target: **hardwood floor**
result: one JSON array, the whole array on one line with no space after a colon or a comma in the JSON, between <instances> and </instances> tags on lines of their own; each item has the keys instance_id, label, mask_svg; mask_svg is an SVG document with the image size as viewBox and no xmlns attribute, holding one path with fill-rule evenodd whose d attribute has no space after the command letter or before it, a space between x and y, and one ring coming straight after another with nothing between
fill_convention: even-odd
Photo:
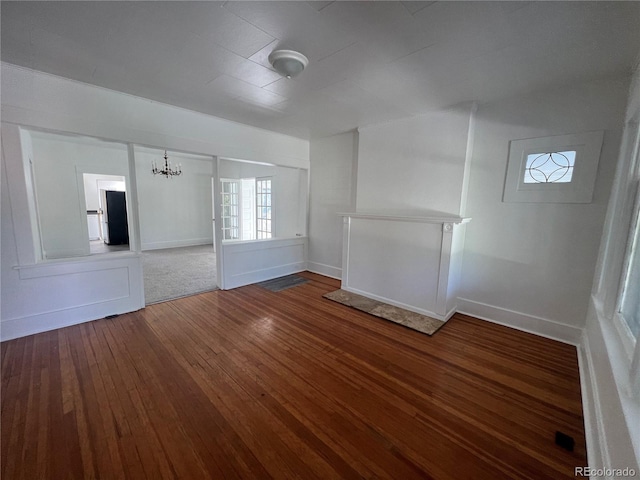
<instances>
[{"instance_id":1,"label":"hardwood floor","mask_svg":"<svg viewBox=\"0 0 640 480\"><path fill-rule=\"evenodd\" d=\"M322 298L322 294L340 287L337 281L305 272L310 283L275 293L256 286L208 293L150 306L140 311L2 343L1 473L3 479L158 478L302 478L487 479L510 478L574 478L574 467L587 465L576 352L573 347L457 314L432 338ZM568 452L553 443L556 429L575 437L575 452Z\"/></svg>"}]
</instances>

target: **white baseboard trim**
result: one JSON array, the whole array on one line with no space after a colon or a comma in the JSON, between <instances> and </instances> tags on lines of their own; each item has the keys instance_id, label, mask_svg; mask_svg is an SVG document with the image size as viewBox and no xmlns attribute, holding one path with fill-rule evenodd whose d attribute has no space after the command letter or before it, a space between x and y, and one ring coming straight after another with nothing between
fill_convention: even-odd
<instances>
[{"instance_id":1,"label":"white baseboard trim","mask_svg":"<svg viewBox=\"0 0 640 480\"><path fill-rule=\"evenodd\" d=\"M591 468L600 469L610 464L606 439L606 434L601 417L598 413L602 411L600 397L598 393L597 384L594 371L588 337L585 332L582 337L580 346L578 348L578 359L581 389L582 405L584 422L588 464Z\"/></svg>"},{"instance_id":2,"label":"white baseboard trim","mask_svg":"<svg viewBox=\"0 0 640 480\"><path fill-rule=\"evenodd\" d=\"M533 334L565 343L576 346L580 344L582 333L581 328L557 322L547 319L471 300L458 297L458 303L457 312Z\"/></svg>"},{"instance_id":3,"label":"white baseboard trim","mask_svg":"<svg viewBox=\"0 0 640 480\"><path fill-rule=\"evenodd\" d=\"M455 307L443 316L428 310L410 305L364 291L342 285L341 289L359 295L391 305L413 312L417 313L443 321L447 321L456 311Z\"/></svg>"},{"instance_id":4,"label":"white baseboard trim","mask_svg":"<svg viewBox=\"0 0 640 480\"><path fill-rule=\"evenodd\" d=\"M225 290L236 288L281 277L284 276L302 272L306 270L304 262L296 262L288 264L275 266L263 269L240 273L232 276L227 281L225 285Z\"/></svg>"},{"instance_id":5,"label":"white baseboard trim","mask_svg":"<svg viewBox=\"0 0 640 480\"><path fill-rule=\"evenodd\" d=\"M340 280L342 279L342 268L335 267L317 262L307 261L307 270L311 272L326 276L332 278Z\"/></svg>"},{"instance_id":6,"label":"white baseboard trim","mask_svg":"<svg viewBox=\"0 0 640 480\"><path fill-rule=\"evenodd\" d=\"M138 310L140 307L134 304L131 298L128 305L123 305L122 301L103 302L95 304L70 308L62 310L38 314L2 321L0 324L0 335L1 341L5 341L66 327L92 321L101 319L109 315L125 313Z\"/></svg>"},{"instance_id":7,"label":"white baseboard trim","mask_svg":"<svg viewBox=\"0 0 640 480\"><path fill-rule=\"evenodd\" d=\"M162 249L183 247L213 244L213 238L195 238L197 239L178 240L172 241L152 242L142 243L141 248L143 251L148 250L153 250Z\"/></svg>"}]
</instances>

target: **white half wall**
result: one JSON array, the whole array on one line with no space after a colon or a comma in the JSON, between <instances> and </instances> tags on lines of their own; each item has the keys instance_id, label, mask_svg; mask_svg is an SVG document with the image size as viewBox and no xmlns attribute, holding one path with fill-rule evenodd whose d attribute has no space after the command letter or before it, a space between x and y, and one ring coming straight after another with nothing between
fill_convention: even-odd
<instances>
[{"instance_id":1,"label":"white half wall","mask_svg":"<svg viewBox=\"0 0 640 480\"><path fill-rule=\"evenodd\" d=\"M9 194L7 168L3 153L2 157L1 214L2 221L0 250L2 295L0 333L2 341L63 327L116 314L137 310L144 306L144 295L142 283L142 268L139 256L130 252L24 265L19 264L13 216Z\"/></svg>"},{"instance_id":2,"label":"white half wall","mask_svg":"<svg viewBox=\"0 0 640 480\"><path fill-rule=\"evenodd\" d=\"M336 278L341 278L342 250L342 236L343 230L342 219L337 213L355 210L355 177L357 164L358 132L350 132L310 141L310 157L311 167L310 171L309 222L309 252L308 267L310 271Z\"/></svg>"},{"instance_id":3,"label":"white half wall","mask_svg":"<svg viewBox=\"0 0 640 480\"><path fill-rule=\"evenodd\" d=\"M306 263L307 237L297 237L295 238L277 238L265 240L258 240L234 242L221 242L221 261L224 266L224 274L219 285L221 289L231 289L303 271L306 269Z\"/></svg>"},{"instance_id":4,"label":"white half wall","mask_svg":"<svg viewBox=\"0 0 640 480\"><path fill-rule=\"evenodd\" d=\"M112 315L134 311L144 307L140 303L143 298L142 267L139 255L132 253L124 253L92 257L82 262L71 260L50 264L46 263L17 269L3 276L3 289L20 297L28 295L31 300L28 306L17 302L3 303L2 308L3 317L0 326L0 337L3 341L72 325Z\"/></svg>"},{"instance_id":5,"label":"white half wall","mask_svg":"<svg viewBox=\"0 0 640 480\"><path fill-rule=\"evenodd\" d=\"M598 251L621 135L628 84L628 78L617 78L538 92L479 107L477 112L466 215L473 218L466 230L461 291L460 295L465 313L487 319L509 324L508 318L514 319L511 326L575 344L579 339L579 331L584 325ZM502 198L510 140L603 130L605 134L593 200L591 204L503 203Z\"/></svg>"},{"instance_id":6,"label":"white half wall","mask_svg":"<svg viewBox=\"0 0 640 480\"><path fill-rule=\"evenodd\" d=\"M164 150L141 148L135 148L135 157L141 242L142 250L169 248L213 243L212 181L213 171L213 157L199 156L169 151L167 155L172 165L182 164L182 174L174 178L167 178L161 175L155 175L151 172L153 160L160 167L164 162Z\"/></svg>"}]
</instances>

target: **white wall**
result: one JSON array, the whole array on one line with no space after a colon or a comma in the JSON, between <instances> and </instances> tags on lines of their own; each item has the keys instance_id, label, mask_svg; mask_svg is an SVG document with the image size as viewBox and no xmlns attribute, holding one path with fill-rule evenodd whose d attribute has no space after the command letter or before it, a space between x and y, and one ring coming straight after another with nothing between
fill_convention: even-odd
<instances>
[{"instance_id":1,"label":"white wall","mask_svg":"<svg viewBox=\"0 0 640 480\"><path fill-rule=\"evenodd\" d=\"M474 219L467 227L464 253L460 309L473 315L503 322L577 344L584 323L596 260L621 134L628 80L624 78L594 82L534 93L480 107L477 114L466 214ZM510 140L585 132L605 129L605 135L593 199L591 204L549 204L503 203L502 198Z\"/></svg>"},{"instance_id":2,"label":"white wall","mask_svg":"<svg viewBox=\"0 0 640 480\"><path fill-rule=\"evenodd\" d=\"M310 157L311 167L310 171L309 244L309 253L308 266L309 270L336 278L341 278L342 248L342 237L343 231L342 218L336 214L355 210L355 169L357 165L358 132L349 132L344 134L313 140L310 144Z\"/></svg>"},{"instance_id":3,"label":"white wall","mask_svg":"<svg viewBox=\"0 0 640 480\"><path fill-rule=\"evenodd\" d=\"M360 130L357 163L357 211L375 210L420 214L426 209L464 213L473 219L466 227L461 293L463 310L476 315L574 343L578 342L584 321L620 136L628 80L623 78L598 81L535 93L480 107L470 122L469 111L436 112L432 115L367 127ZM566 204L508 204L501 202L510 140L581 132L606 130L593 203L584 205ZM338 267L338 251L342 247L340 219L334 220L336 212L350 209L348 186L353 164L349 136L311 141L310 268L339 276L340 271L322 266ZM471 153L466 212L464 206L465 159ZM324 191L323 186L333 184L337 185L333 191ZM447 165L447 151L451 152L451 165Z\"/></svg>"},{"instance_id":4,"label":"white wall","mask_svg":"<svg viewBox=\"0 0 640 480\"><path fill-rule=\"evenodd\" d=\"M307 198L306 190L307 176L307 170L287 167L264 165L225 159L220 159L219 174L220 178L234 179L264 177L272 177L272 188L274 211L275 236L279 238L295 237L297 235L306 236L306 220Z\"/></svg>"},{"instance_id":5,"label":"white wall","mask_svg":"<svg viewBox=\"0 0 640 480\"><path fill-rule=\"evenodd\" d=\"M405 215L423 215L429 211L457 215L461 213L468 141L473 106L469 105L359 129L359 142L357 176L357 196L356 207L359 212L383 213Z\"/></svg>"},{"instance_id":6,"label":"white wall","mask_svg":"<svg viewBox=\"0 0 640 480\"><path fill-rule=\"evenodd\" d=\"M306 236L307 232L306 218L308 191L306 186L308 182L308 170L304 170L282 167L276 167L276 173L274 177L272 185L273 191L273 200L275 204L276 237L286 238L296 236Z\"/></svg>"},{"instance_id":7,"label":"white wall","mask_svg":"<svg viewBox=\"0 0 640 480\"><path fill-rule=\"evenodd\" d=\"M84 179L85 202L87 210L98 210L100 206L99 190L126 191L125 183L123 177L110 175L90 174L84 174Z\"/></svg>"},{"instance_id":8,"label":"white wall","mask_svg":"<svg viewBox=\"0 0 640 480\"><path fill-rule=\"evenodd\" d=\"M94 144L75 137L55 135L39 132L31 132L33 155L32 161L36 188L42 242L43 258L50 259L85 255L89 255L89 243L86 213L83 173L117 173L124 177L128 177L128 153L125 145L116 143L98 142Z\"/></svg>"},{"instance_id":9,"label":"white wall","mask_svg":"<svg viewBox=\"0 0 640 480\"><path fill-rule=\"evenodd\" d=\"M151 171L151 165L154 160L159 167L164 164L164 150L136 148L135 153L136 174L142 250L169 248L192 245L209 244L213 243L212 204L212 195L213 157L208 157L184 154L168 151L167 155L172 165L182 164L182 174L174 178L167 178L161 175L154 175Z\"/></svg>"},{"instance_id":10,"label":"white wall","mask_svg":"<svg viewBox=\"0 0 640 480\"><path fill-rule=\"evenodd\" d=\"M93 86L13 65L2 63L1 87L2 91L2 121L11 123L82 134L96 137L179 151L244 159L304 168L309 168L309 141L272 132L107 89Z\"/></svg>"}]
</instances>

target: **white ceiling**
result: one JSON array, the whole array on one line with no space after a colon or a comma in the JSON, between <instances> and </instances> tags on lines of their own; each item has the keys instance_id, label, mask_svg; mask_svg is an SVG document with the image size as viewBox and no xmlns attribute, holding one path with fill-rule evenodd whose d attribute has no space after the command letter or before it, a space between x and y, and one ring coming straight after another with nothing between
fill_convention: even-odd
<instances>
[{"instance_id":1,"label":"white ceiling","mask_svg":"<svg viewBox=\"0 0 640 480\"><path fill-rule=\"evenodd\" d=\"M640 2L483 2L375 1L197 2L13 2L1 1L1 57L3 61L303 138L324 136L366 125L419 114L430 110L473 100L482 103L554 85L629 72L640 47ZM299 77L289 80L281 77L268 65L267 56L275 47L299 50L311 60L308 67Z\"/></svg>"}]
</instances>

